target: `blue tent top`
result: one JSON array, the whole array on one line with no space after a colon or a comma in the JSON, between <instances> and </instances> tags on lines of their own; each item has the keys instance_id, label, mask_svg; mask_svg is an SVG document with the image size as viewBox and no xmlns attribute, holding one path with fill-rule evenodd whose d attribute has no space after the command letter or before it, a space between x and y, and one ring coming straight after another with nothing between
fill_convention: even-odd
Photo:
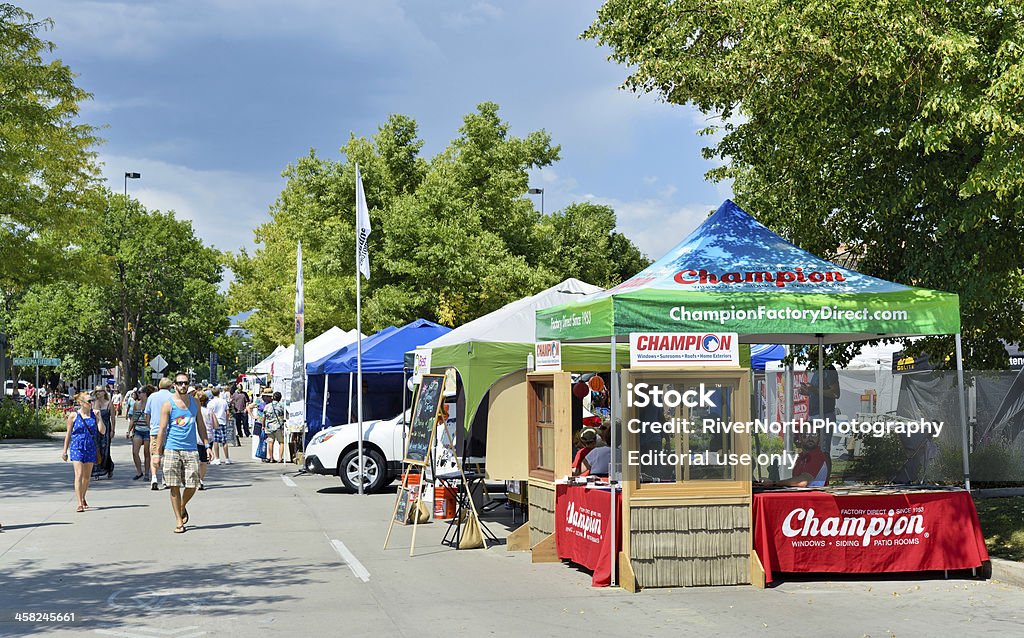
<instances>
[{"instance_id":1,"label":"blue tent top","mask_svg":"<svg viewBox=\"0 0 1024 638\"><path fill-rule=\"evenodd\" d=\"M392 325L362 340L362 368L364 372L377 373L403 372L405 353L429 342L451 331L450 328L422 319L418 319L397 329ZM354 343L307 365L306 370L308 375L356 373L357 369L357 347Z\"/></svg>"},{"instance_id":2,"label":"blue tent top","mask_svg":"<svg viewBox=\"0 0 1024 638\"><path fill-rule=\"evenodd\" d=\"M751 367L755 370L765 370L767 362L782 360L785 356L785 347L781 345L761 344L756 344L751 346Z\"/></svg>"}]
</instances>

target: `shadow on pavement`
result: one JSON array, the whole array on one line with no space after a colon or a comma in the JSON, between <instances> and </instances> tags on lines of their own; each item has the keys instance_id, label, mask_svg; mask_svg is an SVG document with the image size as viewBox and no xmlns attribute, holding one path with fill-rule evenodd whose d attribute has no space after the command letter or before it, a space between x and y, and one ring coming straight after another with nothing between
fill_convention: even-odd
<instances>
[{"instance_id":1,"label":"shadow on pavement","mask_svg":"<svg viewBox=\"0 0 1024 638\"><path fill-rule=\"evenodd\" d=\"M263 524L259 522L240 522L236 523L228 523L212 525L196 525L188 524L188 531L197 530L213 530L226 529L240 527L249 527Z\"/></svg>"},{"instance_id":2,"label":"shadow on pavement","mask_svg":"<svg viewBox=\"0 0 1024 638\"><path fill-rule=\"evenodd\" d=\"M14 563L4 576L4 585L0 592L0 609L38 609L43 600L47 610L75 613L80 632L90 628L140 627L148 623L165 620L168 615L232 616L265 609L270 605L301 601L301 597L284 593L288 588L312 584L316 574L323 571L323 565L305 564L283 564L278 560L252 560L224 564L213 570L207 565L183 565L163 571L155 578L147 561L123 561L105 564L82 562L68 563L57 568L37 569L29 559ZM183 563L188 557L188 549L182 548ZM267 577L273 573L273 586L268 586Z\"/></svg>"},{"instance_id":3,"label":"shadow on pavement","mask_svg":"<svg viewBox=\"0 0 1024 638\"><path fill-rule=\"evenodd\" d=\"M16 525L4 525L0 531L36 528L52 526L71 525L71 522L41 522L37 523Z\"/></svg>"},{"instance_id":4,"label":"shadow on pavement","mask_svg":"<svg viewBox=\"0 0 1024 638\"><path fill-rule=\"evenodd\" d=\"M88 509L91 511L114 510L119 509L142 508L147 508L151 506L147 504L132 504L130 505L102 506L98 506L90 505Z\"/></svg>"}]
</instances>

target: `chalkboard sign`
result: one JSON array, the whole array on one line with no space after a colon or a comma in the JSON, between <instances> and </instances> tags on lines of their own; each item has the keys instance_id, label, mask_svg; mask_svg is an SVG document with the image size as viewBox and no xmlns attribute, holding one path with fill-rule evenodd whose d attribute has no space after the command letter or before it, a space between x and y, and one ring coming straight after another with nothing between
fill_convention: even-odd
<instances>
[{"instance_id":1,"label":"chalkboard sign","mask_svg":"<svg viewBox=\"0 0 1024 638\"><path fill-rule=\"evenodd\" d=\"M423 375L413 412L406 455L404 461L409 464L425 466L427 462L432 445L436 423L441 406L444 381L444 375Z\"/></svg>"},{"instance_id":2,"label":"chalkboard sign","mask_svg":"<svg viewBox=\"0 0 1024 638\"><path fill-rule=\"evenodd\" d=\"M405 525L409 516L409 512L408 507L410 499L409 489L404 488L399 488L397 506L394 519L399 524Z\"/></svg>"}]
</instances>

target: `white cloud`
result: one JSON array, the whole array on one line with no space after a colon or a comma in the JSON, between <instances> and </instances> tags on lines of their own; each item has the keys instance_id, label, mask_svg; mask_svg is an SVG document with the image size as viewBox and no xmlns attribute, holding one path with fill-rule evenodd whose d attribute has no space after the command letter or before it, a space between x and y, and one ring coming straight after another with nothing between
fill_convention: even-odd
<instances>
[{"instance_id":1,"label":"white cloud","mask_svg":"<svg viewBox=\"0 0 1024 638\"><path fill-rule=\"evenodd\" d=\"M553 211L573 201L586 201L611 207L616 213L618 231L623 233L637 245L640 250L653 260L658 259L696 228L720 205L721 201L704 203L699 201L675 202L674 198L679 191L675 185L667 184L650 196L633 199L628 199L591 192L581 194L575 191L577 185L576 180L570 177L559 177L545 188L549 201L548 210ZM649 190L656 180L638 177L645 188L640 190ZM726 189L723 200L732 196L731 190Z\"/></svg>"},{"instance_id":2,"label":"white cloud","mask_svg":"<svg viewBox=\"0 0 1024 638\"><path fill-rule=\"evenodd\" d=\"M335 0L290 0L286 5L277 0L183 0L176 2L145 2L134 0L38 0L31 10L37 18L54 17L57 21L53 36L61 45L108 58L129 57L134 59L155 57L167 50L197 38L229 44L240 39L269 41L293 38L316 41L334 48L361 54L417 51L418 55L437 54L437 46L420 31L397 0L375 0L371 2L339 2Z\"/></svg>"},{"instance_id":3,"label":"white cloud","mask_svg":"<svg viewBox=\"0 0 1024 638\"><path fill-rule=\"evenodd\" d=\"M490 21L499 19L504 16L504 11L500 8L486 2L476 2L467 9L468 10L448 12L443 15L443 23L450 29L458 31L464 30Z\"/></svg>"},{"instance_id":4,"label":"white cloud","mask_svg":"<svg viewBox=\"0 0 1024 638\"><path fill-rule=\"evenodd\" d=\"M124 185L124 172L140 172L142 179L128 180L128 194L137 199L148 209L173 210L178 218L190 220L197 235L207 244L222 250L236 251L243 246L251 250L254 246L253 229L269 220L269 209L284 185L283 179L276 175L260 176L225 170L202 171L157 160L117 156L101 156L108 185L114 192L122 192Z\"/></svg>"}]
</instances>

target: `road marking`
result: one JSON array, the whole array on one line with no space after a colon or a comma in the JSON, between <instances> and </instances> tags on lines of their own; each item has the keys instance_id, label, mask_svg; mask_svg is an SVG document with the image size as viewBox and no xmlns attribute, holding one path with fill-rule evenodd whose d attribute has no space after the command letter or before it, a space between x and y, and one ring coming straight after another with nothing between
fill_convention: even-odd
<instances>
[{"instance_id":1,"label":"road marking","mask_svg":"<svg viewBox=\"0 0 1024 638\"><path fill-rule=\"evenodd\" d=\"M200 627L192 626L168 630L143 626L141 627L130 627L122 630L96 629L95 633L107 635L116 636L123 638L154 638L154 636L170 636L176 638L195 638L206 635L206 631L196 631Z\"/></svg>"},{"instance_id":2,"label":"road marking","mask_svg":"<svg viewBox=\"0 0 1024 638\"><path fill-rule=\"evenodd\" d=\"M349 549L339 540L334 539L330 541L334 548L348 567L350 568L354 575L365 583L369 581L370 574L368 570L363 566Z\"/></svg>"},{"instance_id":3,"label":"road marking","mask_svg":"<svg viewBox=\"0 0 1024 638\"><path fill-rule=\"evenodd\" d=\"M289 487L297 487L297 485L289 476L282 474L281 477L284 483Z\"/></svg>"}]
</instances>

